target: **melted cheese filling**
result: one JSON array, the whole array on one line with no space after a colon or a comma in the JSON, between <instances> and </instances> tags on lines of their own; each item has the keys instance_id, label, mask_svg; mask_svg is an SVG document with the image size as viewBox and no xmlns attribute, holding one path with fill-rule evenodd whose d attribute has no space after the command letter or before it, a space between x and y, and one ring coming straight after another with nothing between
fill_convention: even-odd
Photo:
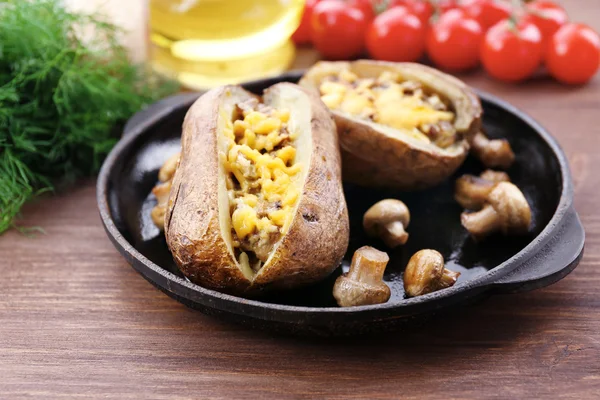
<instances>
[{"instance_id":1,"label":"melted cheese filling","mask_svg":"<svg viewBox=\"0 0 600 400\"><path fill-rule=\"evenodd\" d=\"M222 155L225 170L231 220L232 244L239 263L243 266L258 271L268 258L274 246L288 230L293 218L293 214L300 192L300 188L296 178L302 170L302 165L296 161L296 148L294 144L297 133L288 131L289 111L271 108L253 99L237 105L232 120L228 119L223 133L227 141L227 154Z\"/></svg>"},{"instance_id":2,"label":"melted cheese filling","mask_svg":"<svg viewBox=\"0 0 600 400\"><path fill-rule=\"evenodd\" d=\"M322 101L332 110L339 110L358 118L385 125L400 130L422 141L434 144L442 148L449 147L457 141L457 136L453 124L455 116L448 105L436 94L427 93L420 83L413 81L402 81L399 75L389 71L382 72L376 79L370 78L360 78L348 69L343 69L338 74L327 77L319 87Z\"/></svg>"}]
</instances>

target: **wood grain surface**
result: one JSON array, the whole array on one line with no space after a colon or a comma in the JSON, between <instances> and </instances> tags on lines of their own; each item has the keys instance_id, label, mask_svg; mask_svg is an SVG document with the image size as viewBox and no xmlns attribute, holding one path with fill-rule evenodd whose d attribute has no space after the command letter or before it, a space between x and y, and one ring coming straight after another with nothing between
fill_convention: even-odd
<instances>
[{"instance_id":1,"label":"wood grain surface","mask_svg":"<svg viewBox=\"0 0 600 400\"><path fill-rule=\"evenodd\" d=\"M96 207L94 182L89 180L68 191L36 201L24 210L23 225L40 225L47 232L28 239L13 230L0 238L0 399L44 398L179 399L218 398L351 398L364 399L421 398L534 399L543 398L600 399L600 169L600 75L586 87L565 87L546 79L536 79L520 86L497 83L478 73L461 77L474 86L499 95L539 119L559 140L569 158L576 184L576 205L587 232L586 251L581 264L568 278L548 288L526 294L497 296L486 301L437 318L405 332L357 339L309 340L271 335L227 324L188 309L152 287L127 264L109 242L101 226ZM600 31L600 0L564 2L573 19L584 21ZM308 66L316 57L313 52L305 51L299 56L298 67Z\"/></svg>"}]
</instances>

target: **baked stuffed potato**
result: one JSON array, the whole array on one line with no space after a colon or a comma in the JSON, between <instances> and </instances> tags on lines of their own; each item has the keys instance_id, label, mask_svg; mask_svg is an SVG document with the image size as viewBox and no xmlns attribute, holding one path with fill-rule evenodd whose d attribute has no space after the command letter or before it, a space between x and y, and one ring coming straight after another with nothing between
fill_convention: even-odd
<instances>
[{"instance_id":1,"label":"baked stuffed potato","mask_svg":"<svg viewBox=\"0 0 600 400\"><path fill-rule=\"evenodd\" d=\"M254 295L268 289L286 289L322 280L338 267L347 248L349 237L348 215L341 182L340 156L335 126L326 107L318 96L290 83L280 83L266 90L262 99L237 86L227 86L209 91L196 101L186 115L183 128L181 156L173 178L164 220L164 229L167 243L180 270L192 281L206 287L239 295Z\"/></svg>"},{"instance_id":2,"label":"baked stuffed potato","mask_svg":"<svg viewBox=\"0 0 600 400\"><path fill-rule=\"evenodd\" d=\"M369 186L398 188L404 190L422 189L436 185L452 174L463 162L468 154L470 138L480 130L482 109L477 96L463 83L457 79L432 68L415 63L395 63L360 60L353 62L320 62L308 70L301 80L300 85L317 92L331 111L337 126L341 149L344 180Z\"/></svg>"}]
</instances>

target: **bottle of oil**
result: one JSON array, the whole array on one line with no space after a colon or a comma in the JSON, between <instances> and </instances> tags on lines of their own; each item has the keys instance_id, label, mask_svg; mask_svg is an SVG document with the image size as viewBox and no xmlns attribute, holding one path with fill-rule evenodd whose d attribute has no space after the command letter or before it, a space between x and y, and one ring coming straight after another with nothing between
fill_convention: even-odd
<instances>
[{"instance_id":1,"label":"bottle of oil","mask_svg":"<svg viewBox=\"0 0 600 400\"><path fill-rule=\"evenodd\" d=\"M293 61L295 50L289 38L299 24L304 6L304 0L150 0L151 59L155 70L177 79L185 86L195 89L204 89L228 83L234 83L282 73Z\"/></svg>"}]
</instances>

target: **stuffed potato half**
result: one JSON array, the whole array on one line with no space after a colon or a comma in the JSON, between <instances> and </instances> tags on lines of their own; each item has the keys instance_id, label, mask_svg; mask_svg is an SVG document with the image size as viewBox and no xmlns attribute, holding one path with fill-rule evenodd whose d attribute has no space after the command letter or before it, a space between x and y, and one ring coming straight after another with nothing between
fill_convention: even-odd
<instances>
[{"instance_id":1,"label":"stuffed potato half","mask_svg":"<svg viewBox=\"0 0 600 400\"><path fill-rule=\"evenodd\" d=\"M460 80L430 67L412 63L394 63L364 60L352 62L320 62L308 70L300 81L300 85L318 93L331 111L337 126L342 154L344 180L368 186L387 187L408 190L422 189L436 185L451 175L465 161L469 148L468 140L480 129L482 109L477 96Z\"/></svg>"},{"instance_id":2,"label":"stuffed potato half","mask_svg":"<svg viewBox=\"0 0 600 400\"><path fill-rule=\"evenodd\" d=\"M290 83L280 83L266 90L262 100L238 86L227 86L209 91L193 104L186 116L183 128L181 157L173 179L164 222L167 243L181 272L192 281L206 287L238 295L255 295L263 290L292 288L324 279L339 265L348 245L349 235L348 215L341 182L340 157L334 123L327 109L318 96Z\"/></svg>"}]
</instances>

